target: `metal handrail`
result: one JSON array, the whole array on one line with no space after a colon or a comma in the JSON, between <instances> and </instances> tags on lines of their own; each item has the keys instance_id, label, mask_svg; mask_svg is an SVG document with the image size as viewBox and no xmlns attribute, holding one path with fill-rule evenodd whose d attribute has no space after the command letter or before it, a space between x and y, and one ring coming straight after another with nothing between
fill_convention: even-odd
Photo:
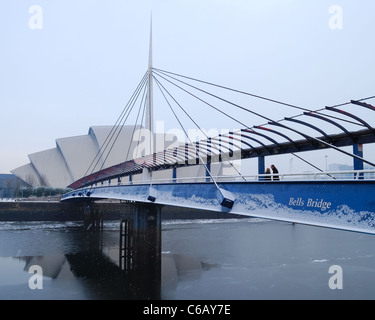
<instances>
[{"instance_id":1,"label":"metal handrail","mask_svg":"<svg viewBox=\"0 0 375 320\"><path fill-rule=\"evenodd\" d=\"M312 181L335 180L341 181L356 180L375 180L375 170L351 170L349 171L336 171L314 172L286 173L278 173L277 175L280 181ZM263 178L268 177L272 177L272 174L259 174L255 175L236 175L214 176L210 177L206 176L184 177L144 180L134 181L134 175L132 181L122 182L121 181L116 184L111 185L124 185L147 184L159 184L182 183L212 182L212 178L214 179L219 182L238 182L242 181L253 182L259 181L268 182Z\"/></svg>"}]
</instances>

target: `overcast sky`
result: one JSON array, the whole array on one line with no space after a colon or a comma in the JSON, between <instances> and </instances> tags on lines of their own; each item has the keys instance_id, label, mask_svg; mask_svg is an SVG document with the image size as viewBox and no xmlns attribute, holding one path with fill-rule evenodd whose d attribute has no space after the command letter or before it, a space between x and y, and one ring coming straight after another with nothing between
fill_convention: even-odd
<instances>
[{"instance_id":1,"label":"overcast sky","mask_svg":"<svg viewBox=\"0 0 375 320\"><path fill-rule=\"evenodd\" d=\"M0 0L0 106L1 110L0 121L0 173L5 173L29 162L28 154L55 147L55 139L86 134L91 125L113 125L147 69L151 11L153 22L153 62L155 67L224 85L312 109L363 98L375 95L374 78L375 64L374 60L375 2L367 0L183 0L141 0L137 1L119 0L35 0ZM225 123L217 122L207 114L201 112L202 127L225 127ZM155 120L169 121L168 116L155 105ZM375 161L375 151L365 145L365 155ZM330 162L352 163L351 159L337 159L330 155ZM318 165L324 166L326 152L319 155ZM247 119L251 125L264 123L259 119ZM272 111L277 119L283 111L279 109ZM166 129L176 125L168 122Z\"/></svg>"}]
</instances>

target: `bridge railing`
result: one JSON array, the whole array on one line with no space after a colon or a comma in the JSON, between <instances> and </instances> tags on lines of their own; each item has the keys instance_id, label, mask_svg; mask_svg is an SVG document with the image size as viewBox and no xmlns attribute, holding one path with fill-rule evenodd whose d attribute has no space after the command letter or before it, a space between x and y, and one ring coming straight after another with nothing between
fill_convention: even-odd
<instances>
[{"instance_id":1,"label":"bridge railing","mask_svg":"<svg viewBox=\"0 0 375 320\"><path fill-rule=\"evenodd\" d=\"M212 177L217 182L259 182L257 181L268 182L275 181L275 175L262 174L260 175L240 175L214 176L210 177L206 176L184 177L170 178L160 178L149 180L136 179L132 181L117 181L117 183L109 182L103 185L123 185L146 184L159 184L182 183L198 183L213 182ZM277 175L279 181L332 181L336 180L341 181L366 180L375 180L375 170L352 170L350 171L337 171L315 172L291 173L280 173Z\"/></svg>"}]
</instances>

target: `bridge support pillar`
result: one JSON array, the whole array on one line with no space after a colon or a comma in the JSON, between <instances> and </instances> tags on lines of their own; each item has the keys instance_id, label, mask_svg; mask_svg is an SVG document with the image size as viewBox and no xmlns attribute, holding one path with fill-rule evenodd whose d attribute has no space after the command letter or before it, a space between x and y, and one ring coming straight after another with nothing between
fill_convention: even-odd
<instances>
[{"instance_id":1,"label":"bridge support pillar","mask_svg":"<svg viewBox=\"0 0 375 320\"><path fill-rule=\"evenodd\" d=\"M265 173L265 157L263 156L259 156L258 159L258 174L260 175ZM263 180L263 177L259 177L259 180Z\"/></svg>"},{"instance_id":2,"label":"bridge support pillar","mask_svg":"<svg viewBox=\"0 0 375 320\"><path fill-rule=\"evenodd\" d=\"M134 204L133 219L133 234L134 238L133 247L133 259L134 257L133 266L138 270L144 270L144 277L147 277L147 274L153 274L148 281L161 281L161 205L151 204L136 203ZM155 277L155 275L160 275L160 277Z\"/></svg>"},{"instance_id":3,"label":"bridge support pillar","mask_svg":"<svg viewBox=\"0 0 375 320\"><path fill-rule=\"evenodd\" d=\"M94 206L92 202L88 202L90 203L85 204L83 208L84 218L84 226L87 231L102 231L103 229L103 218L102 213L99 209Z\"/></svg>"},{"instance_id":4,"label":"bridge support pillar","mask_svg":"<svg viewBox=\"0 0 375 320\"><path fill-rule=\"evenodd\" d=\"M353 154L362 158L363 158L363 145L361 144L354 144L353 147ZM356 158L352 158L354 159L354 163L353 164L354 170L363 170L364 168L364 166L363 161L360 160ZM363 173L359 173L358 179L364 179ZM357 173L355 173L354 178L357 178Z\"/></svg>"}]
</instances>

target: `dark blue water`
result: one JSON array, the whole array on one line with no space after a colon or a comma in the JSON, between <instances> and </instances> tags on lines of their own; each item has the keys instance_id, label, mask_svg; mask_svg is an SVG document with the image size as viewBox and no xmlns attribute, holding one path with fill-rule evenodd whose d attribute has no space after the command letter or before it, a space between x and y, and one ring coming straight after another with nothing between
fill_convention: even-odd
<instances>
[{"instance_id":1,"label":"dark blue water","mask_svg":"<svg viewBox=\"0 0 375 320\"><path fill-rule=\"evenodd\" d=\"M253 219L234 220L167 221L162 223L162 240L161 273L126 271L119 270L119 222L106 222L103 233L90 233L83 231L79 223L33 222L0 222L0 299L151 299L226 299L375 299L375 236L336 230ZM329 282L332 276L340 277L342 289L330 289ZM34 273L28 273L33 265L41 266L44 275L37 281ZM341 267L342 274L328 272L333 265ZM31 289L37 284L42 283L42 288Z\"/></svg>"}]
</instances>

